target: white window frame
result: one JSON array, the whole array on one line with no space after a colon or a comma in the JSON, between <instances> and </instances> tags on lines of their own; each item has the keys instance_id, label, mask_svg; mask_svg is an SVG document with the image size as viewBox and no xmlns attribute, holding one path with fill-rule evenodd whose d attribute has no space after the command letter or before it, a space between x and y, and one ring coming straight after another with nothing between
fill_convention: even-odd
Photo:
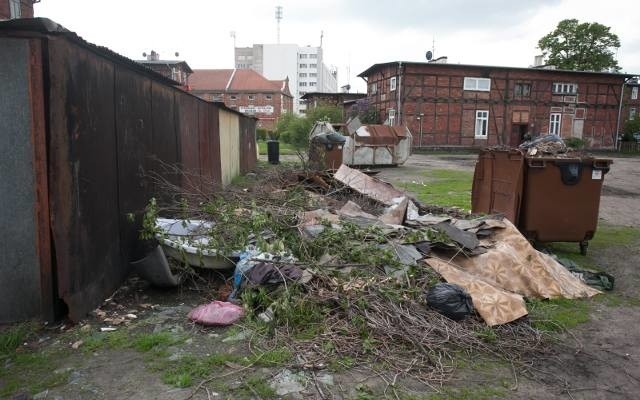
<instances>
[{"instance_id":1,"label":"white window frame","mask_svg":"<svg viewBox=\"0 0 640 400\"><path fill-rule=\"evenodd\" d=\"M302 78L303 78L307 77L307 73L299 73L299 77Z\"/></svg>"},{"instance_id":2,"label":"white window frame","mask_svg":"<svg viewBox=\"0 0 640 400\"><path fill-rule=\"evenodd\" d=\"M395 77L391 77L389 81L390 91L395 91L397 87L397 77L393 76Z\"/></svg>"},{"instance_id":3,"label":"white window frame","mask_svg":"<svg viewBox=\"0 0 640 400\"><path fill-rule=\"evenodd\" d=\"M309 81L309 86L316 86L316 82L312 82L314 81L310 82Z\"/></svg>"},{"instance_id":4,"label":"white window frame","mask_svg":"<svg viewBox=\"0 0 640 400\"><path fill-rule=\"evenodd\" d=\"M315 78L316 76L317 78L317 73L309 73L309 77Z\"/></svg>"},{"instance_id":5,"label":"white window frame","mask_svg":"<svg viewBox=\"0 0 640 400\"><path fill-rule=\"evenodd\" d=\"M307 64L305 63L300 63L299 66L299 68L307 68Z\"/></svg>"},{"instance_id":6,"label":"white window frame","mask_svg":"<svg viewBox=\"0 0 640 400\"><path fill-rule=\"evenodd\" d=\"M554 82L552 85L552 93L555 94L576 95L578 90L578 86L576 83L558 82Z\"/></svg>"},{"instance_id":7,"label":"white window frame","mask_svg":"<svg viewBox=\"0 0 640 400\"><path fill-rule=\"evenodd\" d=\"M255 94L248 94L248 100L252 101L255 100L256 97Z\"/></svg>"},{"instance_id":8,"label":"white window frame","mask_svg":"<svg viewBox=\"0 0 640 400\"><path fill-rule=\"evenodd\" d=\"M491 78L468 77L464 77L464 84L463 88L467 91L482 91L489 92L491 89Z\"/></svg>"},{"instance_id":9,"label":"white window frame","mask_svg":"<svg viewBox=\"0 0 640 400\"><path fill-rule=\"evenodd\" d=\"M531 93L531 84L527 82L517 82L514 87L514 96L521 97L530 97ZM518 92L517 90L519 86L521 93L516 93ZM526 92L526 94L524 88L526 87L527 88Z\"/></svg>"},{"instance_id":10,"label":"white window frame","mask_svg":"<svg viewBox=\"0 0 640 400\"><path fill-rule=\"evenodd\" d=\"M377 92L377 82L374 82L370 84L370 93L372 94L376 94Z\"/></svg>"},{"instance_id":11,"label":"white window frame","mask_svg":"<svg viewBox=\"0 0 640 400\"><path fill-rule=\"evenodd\" d=\"M638 99L638 86L633 86L631 92L631 99L634 100Z\"/></svg>"},{"instance_id":12,"label":"white window frame","mask_svg":"<svg viewBox=\"0 0 640 400\"><path fill-rule=\"evenodd\" d=\"M299 86L301 87L305 87L307 86L307 82L299 82Z\"/></svg>"},{"instance_id":13,"label":"white window frame","mask_svg":"<svg viewBox=\"0 0 640 400\"><path fill-rule=\"evenodd\" d=\"M9 0L10 8L10 18L21 18L21 0Z\"/></svg>"},{"instance_id":14,"label":"white window frame","mask_svg":"<svg viewBox=\"0 0 640 400\"><path fill-rule=\"evenodd\" d=\"M396 112L395 109L388 109L388 117L390 126L394 126Z\"/></svg>"},{"instance_id":15,"label":"white window frame","mask_svg":"<svg viewBox=\"0 0 640 400\"><path fill-rule=\"evenodd\" d=\"M317 68L317 64L309 64L309 68Z\"/></svg>"},{"instance_id":16,"label":"white window frame","mask_svg":"<svg viewBox=\"0 0 640 400\"><path fill-rule=\"evenodd\" d=\"M299 54L299 58L301 59L305 59L309 56L306 54Z\"/></svg>"},{"instance_id":17,"label":"white window frame","mask_svg":"<svg viewBox=\"0 0 640 400\"><path fill-rule=\"evenodd\" d=\"M313 59L317 59L317 54L309 54L309 58Z\"/></svg>"},{"instance_id":18,"label":"white window frame","mask_svg":"<svg viewBox=\"0 0 640 400\"><path fill-rule=\"evenodd\" d=\"M488 133L489 111L487 110L476 110L475 116L475 120L474 135L476 139L485 139L488 137Z\"/></svg>"},{"instance_id":19,"label":"white window frame","mask_svg":"<svg viewBox=\"0 0 640 400\"><path fill-rule=\"evenodd\" d=\"M549 134L554 134L560 136L562 119L562 114L560 113L551 113L550 115L549 126Z\"/></svg>"},{"instance_id":20,"label":"white window frame","mask_svg":"<svg viewBox=\"0 0 640 400\"><path fill-rule=\"evenodd\" d=\"M633 120L637 115L637 111L636 108L630 108L629 113L629 120Z\"/></svg>"}]
</instances>

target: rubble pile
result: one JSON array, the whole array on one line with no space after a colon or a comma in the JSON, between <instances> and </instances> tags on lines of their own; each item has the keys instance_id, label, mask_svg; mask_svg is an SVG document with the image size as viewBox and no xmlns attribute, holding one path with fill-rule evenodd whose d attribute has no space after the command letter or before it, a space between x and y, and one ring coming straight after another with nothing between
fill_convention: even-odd
<instances>
[{"instance_id":1,"label":"rubble pile","mask_svg":"<svg viewBox=\"0 0 640 400\"><path fill-rule=\"evenodd\" d=\"M473 216L461 210L426 206L391 185L343 164L335 173L273 170L248 187L232 189L219 194L197 198L174 193L167 198L190 198L176 203L161 205L146 217L155 219L155 224L145 223L163 246L172 246L173 254L190 254L181 258L195 267L222 268L225 264L206 261L207 257L222 257L234 268L226 303L216 302L206 312L208 324L219 324L213 309L233 310L233 321L243 313L244 318L266 326L264 340L274 346L288 346L296 356L297 368L322 369L341 360L386 364L391 375L410 376L425 383L442 382L453 372L455 355L460 352L485 351L513 362L526 352L533 351L542 344L541 334L528 322L525 298L573 298L593 296L599 292L583 283L550 257L535 250L510 222L499 215ZM201 221L196 232L187 232L177 241L166 228L168 219L159 216L175 218L176 224L187 228L194 220ZM242 304L245 313L234 310L228 303ZM194 262L193 253L202 260ZM197 312L190 317L197 322Z\"/></svg>"}]
</instances>

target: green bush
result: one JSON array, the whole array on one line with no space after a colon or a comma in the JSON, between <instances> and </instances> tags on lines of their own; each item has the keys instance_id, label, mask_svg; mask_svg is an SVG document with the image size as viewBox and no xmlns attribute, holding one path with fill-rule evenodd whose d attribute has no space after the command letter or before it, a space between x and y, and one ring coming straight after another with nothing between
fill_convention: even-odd
<instances>
[{"instance_id":1,"label":"green bush","mask_svg":"<svg viewBox=\"0 0 640 400\"><path fill-rule=\"evenodd\" d=\"M633 133L640 132L640 117L636 116L634 119L626 121L625 126L624 124L623 132L624 132L622 140L625 141L632 141L636 140L633 137Z\"/></svg>"},{"instance_id":2,"label":"green bush","mask_svg":"<svg viewBox=\"0 0 640 400\"><path fill-rule=\"evenodd\" d=\"M280 117L277 125L276 132L282 141L289 144L294 148L298 150L302 150L308 147L309 141L309 134L315 122L322 120L337 123L343 121L343 112L340 107L330 106L321 106L310 110L307 115L303 117L292 113L287 113Z\"/></svg>"},{"instance_id":3,"label":"green bush","mask_svg":"<svg viewBox=\"0 0 640 400\"><path fill-rule=\"evenodd\" d=\"M584 148L586 143L583 139L574 137L572 137L564 140L565 144L569 147L570 147L574 149L582 149Z\"/></svg>"},{"instance_id":4,"label":"green bush","mask_svg":"<svg viewBox=\"0 0 640 400\"><path fill-rule=\"evenodd\" d=\"M267 135L268 133L267 129L263 128L257 128L256 131L257 140L261 140L263 141L267 139Z\"/></svg>"}]
</instances>

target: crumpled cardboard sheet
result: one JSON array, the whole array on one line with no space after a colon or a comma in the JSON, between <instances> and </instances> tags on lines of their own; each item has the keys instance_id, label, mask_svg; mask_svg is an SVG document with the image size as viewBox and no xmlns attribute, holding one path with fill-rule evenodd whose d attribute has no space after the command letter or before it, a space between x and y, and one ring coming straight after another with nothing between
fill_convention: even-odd
<instances>
[{"instance_id":1,"label":"crumpled cardboard sheet","mask_svg":"<svg viewBox=\"0 0 640 400\"><path fill-rule=\"evenodd\" d=\"M503 324L517 319L527 314L522 297L533 298L566 298L573 299L593 296L601 292L586 285L551 257L535 250L510 221L504 219L505 229L497 230L491 239L495 242L494 247L484 254L469 258L459 256L448 262L443 257L439 259L431 258L424 261L442 275L448 282L457 284L465 288L473 298L474 306L488 325Z\"/></svg>"},{"instance_id":2,"label":"crumpled cardboard sheet","mask_svg":"<svg viewBox=\"0 0 640 400\"><path fill-rule=\"evenodd\" d=\"M358 192L386 205L391 206L399 202L397 199L405 196L405 194L396 189L391 185L369 176L356 169L353 169L343 164L334 174L334 178Z\"/></svg>"}]
</instances>

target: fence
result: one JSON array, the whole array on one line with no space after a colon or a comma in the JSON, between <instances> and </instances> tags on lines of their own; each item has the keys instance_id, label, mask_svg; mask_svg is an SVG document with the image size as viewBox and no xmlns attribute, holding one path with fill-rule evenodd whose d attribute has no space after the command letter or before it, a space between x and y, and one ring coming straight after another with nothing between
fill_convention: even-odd
<instances>
[{"instance_id":1,"label":"fence","mask_svg":"<svg viewBox=\"0 0 640 400\"><path fill-rule=\"evenodd\" d=\"M620 142L620 147L619 152L625 154L640 154L640 142Z\"/></svg>"},{"instance_id":2,"label":"fence","mask_svg":"<svg viewBox=\"0 0 640 400\"><path fill-rule=\"evenodd\" d=\"M109 50L92 45L49 21L37 19L0 23L0 66L10 68L11 73L0 76L0 105L11 105L0 115L9 121L0 156L5 159L0 177L0 205L5 206L1 223L17 231L14 236L10 228L0 242L0 293L4 294L0 308L0 323L40 316L49 320L67 313L71 319L79 319L112 293L129 273L129 261L141 256L137 247L137 239L145 206L150 198L163 195L148 174L154 172L177 185L184 185L177 176L166 174L162 164L177 165L201 179L196 183L203 188L211 182L221 185L229 183L234 176L255 167L255 120L215 103L209 103L173 87L173 82ZM25 190L4 190L17 186Z\"/></svg>"}]
</instances>

